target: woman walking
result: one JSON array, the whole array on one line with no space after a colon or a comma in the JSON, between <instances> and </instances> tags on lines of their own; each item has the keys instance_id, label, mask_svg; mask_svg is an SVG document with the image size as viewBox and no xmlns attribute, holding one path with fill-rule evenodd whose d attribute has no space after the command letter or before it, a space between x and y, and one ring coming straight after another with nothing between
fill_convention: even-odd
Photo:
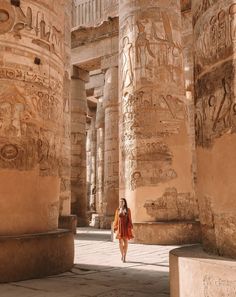
<instances>
[{"instance_id":1,"label":"woman walking","mask_svg":"<svg viewBox=\"0 0 236 297\"><path fill-rule=\"evenodd\" d=\"M114 228L114 232L116 232L116 238L119 239L119 245L122 258L120 259L124 262L126 262L126 256L128 248L128 240L134 238L133 233L132 235L133 224L132 226L131 212L127 205L127 202L125 198L121 198L120 200L120 204L115 213Z\"/></svg>"}]
</instances>

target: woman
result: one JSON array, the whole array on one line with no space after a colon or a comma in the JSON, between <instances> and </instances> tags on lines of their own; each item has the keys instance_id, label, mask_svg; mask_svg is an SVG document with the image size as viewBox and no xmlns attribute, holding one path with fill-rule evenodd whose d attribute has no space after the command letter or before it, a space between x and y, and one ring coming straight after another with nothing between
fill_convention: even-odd
<instances>
[{"instance_id":1,"label":"woman","mask_svg":"<svg viewBox=\"0 0 236 297\"><path fill-rule=\"evenodd\" d=\"M115 213L114 228L114 232L118 232L116 234L116 238L119 239L119 243L120 251L122 256L121 260L126 263L126 257L128 246L128 240L134 238L132 233L133 225L132 226L131 212L127 205L127 203L126 199L122 198L121 197L119 207L116 211Z\"/></svg>"}]
</instances>

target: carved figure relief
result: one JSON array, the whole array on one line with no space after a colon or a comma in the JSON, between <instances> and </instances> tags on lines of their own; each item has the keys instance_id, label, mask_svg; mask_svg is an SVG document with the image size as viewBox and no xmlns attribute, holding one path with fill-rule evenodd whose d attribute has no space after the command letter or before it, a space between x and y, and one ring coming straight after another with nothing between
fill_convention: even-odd
<instances>
[{"instance_id":1,"label":"carved figure relief","mask_svg":"<svg viewBox=\"0 0 236 297\"><path fill-rule=\"evenodd\" d=\"M133 71L132 66L131 53L132 45L130 42L128 37L127 36L123 38L123 45L121 53L122 65L121 69L122 75L122 79L123 83L122 88L123 89L130 86L132 84L133 80Z\"/></svg>"},{"instance_id":2,"label":"carved figure relief","mask_svg":"<svg viewBox=\"0 0 236 297\"><path fill-rule=\"evenodd\" d=\"M234 4L229 7L216 11L212 17L204 23L199 24L198 28L195 30L196 34L196 56L195 54L196 65L195 69L196 75L200 75L208 66L218 62L227 58L233 54L234 47L236 26L235 22L235 18L236 4Z\"/></svg>"},{"instance_id":3,"label":"carved figure relief","mask_svg":"<svg viewBox=\"0 0 236 297\"><path fill-rule=\"evenodd\" d=\"M211 275L205 275L203 280L204 290L204 296L207 297L217 296L228 297L235 296L236 294L236 280L225 280L222 275L222 278L218 277L215 277Z\"/></svg>"},{"instance_id":4,"label":"carved figure relief","mask_svg":"<svg viewBox=\"0 0 236 297\"><path fill-rule=\"evenodd\" d=\"M147 214L152 217L157 221L164 220L162 221L176 220L180 219L185 220L194 220L195 216L194 211L194 200L190 193L178 193L176 188L167 188L164 193L162 197L160 197L155 200L149 200L144 204L144 208L146 208Z\"/></svg>"},{"instance_id":5,"label":"carved figure relief","mask_svg":"<svg viewBox=\"0 0 236 297\"><path fill-rule=\"evenodd\" d=\"M196 100L197 98L196 107L195 121L196 141L197 145L206 147L212 145L214 139L229 131L234 132L236 128L236 116L235 112L236 100L234 93L233 87L232 87L234 71L230 62L227 62L220 66L220 70L217 68L209 74L207 74L200 79L198 81L196 85ZM204 87L205 93L203 90Z\"/></svg>"},{"instance_id":6,"label":"carved figure relief","mask_svg":"<svg viewBox=\"0 0 236 297\"><path fill-rule=\"evenodd\" d=\"M136 49L136 59L138 63L139 63L141 68L140 73L141 71L141 76L145 76L146 75L146 71L145 70L147 66L147 60L146 60L148 53L151 57L155 58L155 56L151 49L149 40L147 38L145 30L145 26L140 22L137 22L138 31L138 35L136 39L135 45Z\"/></svg>"}]
</instances>

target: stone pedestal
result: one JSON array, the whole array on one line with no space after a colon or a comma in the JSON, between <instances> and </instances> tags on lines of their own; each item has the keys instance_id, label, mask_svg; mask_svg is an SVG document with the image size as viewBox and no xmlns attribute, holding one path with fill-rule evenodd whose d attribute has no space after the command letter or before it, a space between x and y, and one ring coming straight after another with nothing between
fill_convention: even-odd
<instances>
[{"instance_id":1,"label":"stone pedestal","mask_svg":"<svg viewBox=\"0 0 236 297\"><path fill-rule=\"evenodd\" d=\"M182 29L180 9L180 1L148 1L125 0L120 2L119 12L120 18L120 133L121 140L120 149L120 197L125 197L131 209L134 223L151 222L177 222L194 221L197 216L197 207L193 187L192 160L192 151L189 130L189 123L186 111L186 101L181 34ZM146 241L146 234L142 232L139 236L140 240ZM153 237L157 236L154 225L149 226L153 233Z\"/></svg>"},{"instance_id":2,"label":"stone pedestal","mask_svg":"<svg viewBox=\"0 0 236 297\"><path fill-rule=\"evenodd\" d=\"M58 274L70 270L73 265L74 253L73 234L67 230L57 230L43 233L14 236L0 236L0 283L7 282L12 282L34 278L41 278L49 275Z\"/></svg>"},{"instance_id":3,"label":"stone pedestal","mask_svg":"<svg viewBox=\"0 0 236 297\"><path fill-rule=\"evenodd\" d=\"M72 203L72 213L78 216L78 225L83 226L87 225L87 201L86 178L86 121L87 107L85 87L85 82L88 81L89 77L87 72L81 69L74 67L73 70L71 84L71 149L72 153L71 160L71 181Z\"/></svg>"},{"instance_id":4,"label":"stone pedestal","mask_svg":"<svg viewBox=\"0 0 236 297\"><path fill-rule=\"evenodd\" d=\"M175 245L197 243L201 243L201 232L200 223L195 221L186 221L182 222L161 222L139 223L133 223L134 238L132 242L136 243L164 245Z\"/></svg>"},{"instance_id":5,"label":"stone pedestal","mask_svg":"<svg viewBox=\"0 0 236 297\"><path fill-rule=\"evenodd\" d=\"M235 1L230 0L220 1L213 1L211 5L209 3L203 6L197 0L193 0L192 4L194 31L195 57L195 95L196 111L195 118L197 153L197 182L196 186L202 230L204 248L208 251L221 255L236 258L236 202L235 198L236 188L235 178L236 166L235 150L236 148L236 130L235 67L236 37L235 33L236 5Z\"/></svg>"},{"instance_id":6,"label":"stone pedestal","mask_svg":"<svg viewBox=\"0 0 236 297\"><path fill-rule=\"evenodd\" d=\"M203 251L201 246L196 246L184 247L179 249L175 249L170 252L170 287L171 297L224 297L222 296L232 297L236 296L236 262L231 259L210 255Z\"/></svg>"},{"instance_id":7,"label":"stone pedestal","mask_svg":"<svg viewBox=\"0 0 236 297\"><path fill-rule=\"evenodd\" d=\"M75 215L69 215L65 216L59 216L59 223L58 227L61 229L65 229L69 230L74 234L76 234L77 224L77 216Z\"/></svg>"}]
</instances>

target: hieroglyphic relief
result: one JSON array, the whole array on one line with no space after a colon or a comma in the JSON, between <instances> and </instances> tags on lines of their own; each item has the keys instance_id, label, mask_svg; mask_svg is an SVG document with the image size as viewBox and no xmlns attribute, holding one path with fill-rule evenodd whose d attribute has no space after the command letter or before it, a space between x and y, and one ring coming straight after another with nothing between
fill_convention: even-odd
<instances>
[{"instance_id":1,"label":"hieroglyphic relief","mask_svg":"<svg viewBox=\"0 0 236 297\"><path fill-rule=\"evenodd\" d=\"M132 83L137 82L153 83L156 81L166 80L173 85L182 84L182 74L181 70L182 64L182 50L178 37L174 39L173 30L171 22L167 12L158 10L155 12L142 11L142 12L137 21L133 16L129 17L122 23L121 30L123 38L121 42L122 46L121 53L122 64L127 66L124 72L124 66L121 74L123 83L122 88L129 87ZM124 82L128 80L126 84Z\"/></svg>"},{"instance_id":2,"label":"hieroglyphic relief","mask_svg":"<svg viewBox=\"0 0 236 297\"><path fill-rule=\"evenodd\" d=\"M215 277L211 275L205 275L203 280L204 292L204 297L210 297L214 296L221 297L231 297L236 296L236 279L234 280L224 279L223 275L222 278L218 277Z\"/></svg>"},{"instance_id":3,"label":"hieroglyphic relief","mask_svg":"<svg viewBox=\"0 0 236 297\"><path fill-rule=\"evenodd\" d=\"M38 9L38 7L32 5L28 6L23 5L18 7L16 6L11 6L8 1L2 0L1 4L0 17L0 34L11 33L17 39L22 39L23 34L29 35L32 39L32 43L36 44L41 47L50 51L60 56L62 55L63 45L63 32L54 25L52 25L50 15L43 12Z\"/></svg>"},{"instance_id":4,"label":"hieroglyphic relief","mask_svg":"<svg viewBox=\"0 0 236 297\"><path fill-rule=\"evenodd\" d=\"M192 5L193 15L193 25L195 25L197 21L208 9L209 8L219 1L220 0L199 0L195 2L197 4L195 5L196 6Z\"/></svg>"},{"instance_id":5,"label":"hieroglyphic relief","mask_svg":"<svg viewBox=\"0 0 236 297\"><path fill-rule=\"evenodd\" d=\"M16 168L20 170L26 170L33 169L38 163L41 175L57 175L58 171L60 152L60 132L55 133L56 125L62 120L60 111L62 103L60 99L59 94L55 93L50 90L42 90L42 85L32 84L32 80L30 84L25 82L25 76L19 77L22 79L17 82L15 78L17 71L8 71L2 71L2 81L0 89L0 127L1 147L0 166L3 168ZM42 121L45 122L42 128ZM11 82L15 80L15 85Z\"/></svg>"},{"instance_id":6,"label":"hieroglyphic relief","mask_svg":"<svg viewBox=\"0 0 236 297\"><path fill-rule=\"evenodd\" d=\"M222 65L210 73L203 76L197 80L196 88L196 108L195 121L196 141L197 145L205 147L212 146L214 138L218 137L227 132L234 133L236 130L236 101L233 84L234 80L234 67L231 62L227 62Z\"/></svg>"},{"instance_id":7,"label":"hieroglyphic relief","mask_svg":"<svg viewBox=\"0 0 236 297\"><path fill-rule=\"evenodd\" d=\"M195 44L196 48L195 55L195 71L196 75L199 75L207 69L211 65L225 59L229 58L233 54L234 50L234 45L236 40L235 36L236 28L235 18L236 12L236 4L229 6L225 3L225 7L217 10L213 10L210 17L204 22L197 24L195 30Z\"/></svg>"},{"instance_id":8,"label":"hieroglyphic relief","mask_svg":"<svg viewBox=\"0 0 236 297\"><path fill-rule=\"evenodd\" d=\"M195 208L194 204L194 200L190 193L178 193L176 188L167 188L164 193L163 196L158 198L154 200L147 200L144 205L146 209L148 215L152 217L157 221L168 221L181 219L184 220L194 220L195 218L194 208Z\"/></svg>"}]
</instances>

